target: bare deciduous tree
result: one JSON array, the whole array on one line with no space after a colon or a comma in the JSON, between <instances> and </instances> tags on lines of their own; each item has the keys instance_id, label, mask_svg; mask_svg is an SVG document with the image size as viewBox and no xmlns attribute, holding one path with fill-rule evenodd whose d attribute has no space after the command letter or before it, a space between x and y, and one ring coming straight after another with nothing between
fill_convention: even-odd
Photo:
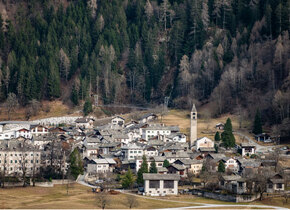
<instances>
[{"instance_id":1,"label":"bare deciduous tree","mask_svg":"<svg viewBox=\"0 0 290 210\"><path fill-rule=\"evenodd\" d=\"M129 208L130 209L138 206L138 202L136 196L132 195L127 195L127 200L126 204Z\"/></svg>"},{"instance_id":2,"label":"bare deciduous tree","mask_svg":"<svg viewBox=\"0 0 290 210\"><path fill-rule=\"evenodd\" d=\"M105 209L105 208L110 202L109 196L107 192L101 192L97 194L96 197L97 204L101 209Z\"/></svg>"},{"instance_id":3,"label":"bare deciduous tree","mask_svg":"<svg viewBox=\"0 0 290 210\"><path fill-rule=\"evenodd\" d=\"M16 109L18 105L18 101L17 96L13 93L9 93L5 103L5 106L7 110L8 119L10 120L11 116L11 112L15 111L15 109Z\"/></svg>"}]
</instances>

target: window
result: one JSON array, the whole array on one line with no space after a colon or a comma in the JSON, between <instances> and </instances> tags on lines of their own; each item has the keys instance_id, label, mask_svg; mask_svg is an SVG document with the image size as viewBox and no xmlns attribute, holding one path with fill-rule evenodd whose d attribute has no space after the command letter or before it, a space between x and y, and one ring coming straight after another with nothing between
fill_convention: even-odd
<instances>
[{"instance_id":1,"label":"window","mask_svg":"<svg viewBox=\"0 0 290 210\"><path fill-rule=\"evenodd\" d=\"M137 153L137 151L134 151L134 153Z\"/></svg>"},{"instance_id":2,"label":"window","mask_svg":"<svg viewBox=\"0 0 290 210\"><path fill-rule=\"evenodd\" d=\"M282 188L282 183L277 183L277 188L280 189Z\"/></svg>"},{"instance_id":3,"label":"window","mask_svg":"<svg viewBox=\"0 0 290 210\"><path fill-rule=\"evenodd\" d=\"M33 160L31 160L31 163L33 163Z\"/></svg>"},{"instance_id":4,"label":"window","mask_svg":"<svg viewBox=\"0 0 290 210\"><path fill-rule=\"evenodd\" d=\"M239 182L239 187L242 188L243 187L243 183L241 182Z\"/></svg>"},{"instance_id":5,"label":"window","mask_svg":"<svg viewBox=\"0 0 290 210\"><path fill-rule=\"evenodd\" d=\"M14 155L17 156L17 154Z\"/></svg>"},{"instance_id":6,"label":"window","mask_svg":"<svg viewBox=\"0 0 290 210\"><path fill-rule=\"evenodd\" d=\"M15 160L15 163L17 163L17 160Z\"/></svg>"},{"instance_id":7,"label":"window","mask_svg":"<svg viewBox=\"0 0 290 210\"><path fill-rule=\"evenodd\" d=\"M164 180L164 188L172 188L170 189L174 188L174 181L172 180Z\"/></svg>"},{"instance_id":8,"label":"window","mask_svg":"<svg viewBox=\"0 0 290 210\"><path fill-rule=\"evenodd\" d=\"M138 151L138 153L141 153L141 151Z\"/></svg>"},{"instance_id":9,"label":"window","mask_svg":"<svg viewBox=\"0 0 290 210\"><path fill-rule=\"evenodd\" d=\"M149 188L159 188L160 186L160 181L158 180L150 180L149 183Z\"/></svg>"},{"instance_id":10,"label":"window","mask_svg":"<svg viewBox=\"0 0 290 210\"><path fill-rule=\"evenodd\" d=\"M13 160L11 160L10 163L13 163Z\"/></svg>"}]
</instances>

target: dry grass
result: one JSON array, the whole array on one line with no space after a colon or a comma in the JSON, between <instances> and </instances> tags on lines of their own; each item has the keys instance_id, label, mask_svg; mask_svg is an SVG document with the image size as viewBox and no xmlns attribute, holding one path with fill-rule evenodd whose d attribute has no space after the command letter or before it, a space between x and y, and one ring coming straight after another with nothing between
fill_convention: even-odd
<instances>
[{"instance_id":1,"label":"dry grass","mask_svg":"<svg viewBox=\"0 0 290 210\"><path fill-rule=\"evenodd\" d=\"M237 129L239 128L239 124L238 117L234 115L230 115L230 114L223 115L217 118L213 118L208 115L206 110L202 110L201 114L198 111L198 116L199 116L197 125L198 125L197 131L198 133L198 138L203 137L205 136L209 138L214 139L214 136L217 130L214 126L218 123L225 123L228 117L229 118L230 118L232 122L233 129ZM190 111L178 110L170 110L166 115L162 117L162 121L160 117L159 118L159 122L165 123L167 125L177 125L180 127L180 131L184 133L188 136L189 136L190 132ZM237 135L236 136L236 143L240 143L246 140ZM248 122L246 121L242 124L247 124Z\"/></svg>"},{"instance_id":2,"label":"dry grass","mask_svg":"<svg viewBox=\"0 0 290 210\"><path fill-rule=\"evenodd\" d=\"M97 203L96 194L92 193L90 188L81 185L75 184L69 188L69 194L67 195L65 185L56 185L52 188L31 187L21 188L17 188L1 189L0 194L0 208L4 208L45 209L73 209L101 208ZM138 204L136 208L155 208L176 207L186 206L190 205L184 204L140 198L138 196L137 200ZM109 195L109 200L108 204L105 208L119 209L123 209L128 208L127 199L126 195L122 194L116 195Z\"/></svg>"}]
</instances>

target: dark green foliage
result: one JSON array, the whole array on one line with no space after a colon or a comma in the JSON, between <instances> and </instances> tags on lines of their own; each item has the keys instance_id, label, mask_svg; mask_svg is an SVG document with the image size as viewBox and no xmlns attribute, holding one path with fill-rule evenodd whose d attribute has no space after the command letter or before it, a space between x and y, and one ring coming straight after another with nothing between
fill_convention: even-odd
<instances>
[{"instance_id":1,"label":"dark green foliage","mask_svg":"<svg viewBox=\"0 0 290 210\"><path fill-rule=\"evenodd\" d=\"M137 184L142 185L144 184L143 175L143 173L148 173L148 165L147 160L145 155L143 155L142 159L142 163L140 168L137 173Z\"/></svg>"},{"instance_id":2,"label":"dark green foliage","mask_svg":"<svg viewBox=\"0 0 290 210\"><path fill-rule=\"evenodd\" d=\"M221 135L221 137L224 147L228 148L230 147L234 147L235 145L235 138L232 132L232 126L230 118L228 118L224 127L224 131Z\"/></svg>"},{"instance_id":3,"label":"dark green foliage","mask_svg":"<svg viewBox=\"0 0 290 210\"><path fill-rule=\"evenodd\" d=\"M93 111L92 107L92 103L89 99L87 100L86 101L83 108L83 112L84 116L86 116L92 112Z\"/></svg>"},{"instance_id":4,"label":"dark green foliage","mask_svg":"<svg viewBox=\"0 0 290 210\"><path fill-rule=\"evenodd\" d=\"M215 152L218 153L219 148L217 144L214 144Z\"/></svg>"},{"instance_id":5,"label":"dark green foliage","mask_svg":"<svg viewBox=\"0 0 290 210\"><path fill-rule=\"evenodd\" d=\"M72 176L76 179L79 176L77 175L83 174L84 171L82 159L79 151L76 147L70 155L70 172Z\"/></svg>"},{"instance_id":6,"label":"dark green foliage","mask_svg":"<svg viewBox=\"0 0 290 210\"><path fill-rule=\"evenodd\" d=\"M157 173L158 172L157 169L155 159L151 164L150 166L149 173Z\"/></svg>"},{"instance_id":7,"label":"dark green foliage","mask_svg":"<svg viewBox=\"0 0 290 210\"><path fill-rule=\"evenodd\" d=\"M257 110L256 113L254 122L253 127L253 128L252 132L257 135L258 134L264 133L263 132L262 128L261 115L259 110Z\"/></svg>"},{"instance_id":8,"label":"dark green foliage","mask_svg":"<svg viewBox=\"0 0 290 210\"><path fill-rule=\"evenodd\" d=\"M9 92L16 93L21 105L25 105L32 99L42 100L47 99L53 100L59 98L66 100L70 98L76 106L92 94L97 94L104 104L117 102L145 104L145 102L158 104L163 101L164 96L171 96L170 105L179 106L175 101L181 100L182 106L186 107L186 102L191 95L179 93L179 86L185 84L180 79L179 63L183 55L187 55L189 59L188 92L194 92L196 100L217 102L217 88L223 86L219 100L225 103L216 114L232 111L237 101L244 101L242 105L249 109L251 91L266 95L269 100L273 99L276 91L283 88L287 91L286 79L288 75L287 53L286 49L289 25L289 1L265 1L233 0L229 5L227 1L220 1L222 5L218 10L219 14L215 14L217 0L208 0L206 13L202 0L169 0L166 23L162 17L162 0L116 1L98 1L97 9L94 17L87 1L71 1L64 7L55 2L47 0L24 4L19 1L14 1L15 6L22 5L15 12L13 21L0 19L0 38L1 72L0 102L5 101ZM265 118L270 119L276 109L270 101L265 108ZM281 39L283 55L275 57L277 38ZM226 75L237 75L234 80L225 80ZM277 119L270 120L274 123L284 121L276 115ZM223 46L219 56L216 49L219 45ZM265 73L268 69L272 69L274 75ZM60 52L65 52L65 56L61 58ZM147 8L149 1L152 7Z\"/></svg>"},{"instance_id":9,"label":"dark green foliage","mask_svg":"<svg viewBox=\"0 0 290 210\"><path fill-rule=\"evenodd\" d=\"M225 171L225 165L223 161L220 161L218 167L218 172L224 173Z\"/></svg>"},{"instance_id":10,"label":"dark green foliage","mask_svg":"<svg viewBox=\"0 0 290 210\"><path fill-rule=\"evenodd\" d=\"M170 164L168 160L166 158L163 163L163 167L167 168L168 166L169 168Z\"/></svg>"},{"instance_id":11,"label":"dark green foliage","mask_svg":"<svg viewBox=\"0 0 290 210\"><path fill-rule=\"evenodd\" d=\"M71 93L71 101L72 101L74 105L78 105L79 103L79 99L78 92L75 86L74 85Z\"/></svg>"},{"instance_id":12,"label":"dark green foliage","mask_svg":"<svg viewBox=\"0 0 290 210\"><path fill-rule=\"evenodd\" d=\"M214 138L215 140L215 141L219 142L221 138L220 135L221 134L217 131Z\"/></svg>"},{"instance_id":13,"label":"dark green foliage","mask_svg":"<svg viewBox=\"0 0 290 210\"><path fill-rule=\"evenodd\" d=\"M134 176L130 168L130 166L128 170L129 171L127 171L122 179L122 187L126 189L131 188L132 188L132 187L134 183Z\"/></svg>"}]
</instances>

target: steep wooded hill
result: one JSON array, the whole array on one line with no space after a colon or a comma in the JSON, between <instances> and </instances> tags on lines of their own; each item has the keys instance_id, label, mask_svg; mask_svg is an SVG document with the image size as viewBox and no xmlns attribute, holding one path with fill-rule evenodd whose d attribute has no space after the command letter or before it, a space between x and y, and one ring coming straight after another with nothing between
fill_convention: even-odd
<instances>
[{"instance_id":1,"label":"steep wooded hill","mask_svg":"<svg viewBox=\"0 0 290 210\"><path fill-rule=\"evenodd\" d=\"M102 103L127 103L142 104L163 102L165 96L170 96L169 106L188 108L192 104L193 98L197 102L214 104L212 114L217 115L228 112L247 110L244 115L253 117L257 109L261 110L263 122L270 124L281 124L289 126L290 108L290 79L289 18L290 0L119 0L60 1L44 0L33 0L27 1L3 0L0 5L1 15L0 49L1 61L0 82L1 80L0 99L3 103L11 92L16 94L21 105L25 106L33 99L39 100L60 98L66 101L71 100L73 104L78 104L80 100L84 100L97 93Z\"/></svg>"}]
</instances>

